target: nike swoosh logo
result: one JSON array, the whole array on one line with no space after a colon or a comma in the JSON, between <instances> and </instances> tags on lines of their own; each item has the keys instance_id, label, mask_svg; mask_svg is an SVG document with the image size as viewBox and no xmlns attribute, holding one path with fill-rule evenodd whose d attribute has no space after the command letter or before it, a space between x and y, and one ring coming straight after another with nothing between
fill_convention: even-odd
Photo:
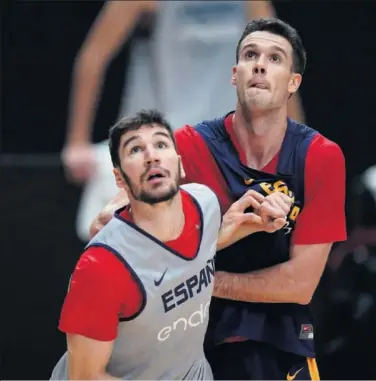
<instances>
[{"instance_id":1,"label":"nike swoosh logo","mask_svg":"<svg viewBox=\"0 0 376 381\"><path fill-rule=\"evenodd\" d=\"M166 269L163 273L160 279L158 280L154 280L154 283L156 287L160 286L160 285L162 282L167 271L167 267Z\"/></svg>"},{"instance_id":2,"label":"nike swoosh logo","mask_svg":"<svg viewBox=\"0 0 376 381\"><path fill-rule=\"evenodd\" d=\"M250 178L248 179L244 179L244 183L247 185L253 184L251 183L255 180Z\"/></svg>"},{"instance_id":3,"label":"nike swoosh logo","mask_svg":"<svg viewBox=\"0 0 376 381\"><path fill-rule=\"evenodd\" d=\"M303 368L303 367L301 368L292 375L291 376L289 372L287 375L287 381L291 381L295 379L297 375Z\"/></svg>"}]
</instances>

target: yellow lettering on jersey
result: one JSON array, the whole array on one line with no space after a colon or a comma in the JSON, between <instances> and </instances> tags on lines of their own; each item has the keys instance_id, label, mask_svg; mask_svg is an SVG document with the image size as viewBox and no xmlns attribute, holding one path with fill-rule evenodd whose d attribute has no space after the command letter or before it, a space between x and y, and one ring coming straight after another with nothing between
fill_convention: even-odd
<instances>
[{"instance_id":1,"label":"yellow lettering on jersey","mask_svg":"<svg viewBox=\"0 0 376 381\"><path fill-rule=\"evenodd\" d=\"M273 190L269 189L273 186L269 183L264 182L260 184L260 186L265 192L266 193L269 195L273 193Z\"/></svg>"},{"instance_id":2,"label":"yellow lettering on jersey","mask_svg":"<svg viewBox=\"0 0 376 381\"><path fill-rule=\"evenodd\" d=\"M295 205L292 209L290 213L289 217L292 221L296 221L295 220L299 214L300 213L300 209L299 207Z\"/></svg>"},{"instance_id":3,"label":"yellow lettering on jersey","mask_svg":"<svg viewBox=\"0 0 376 381\"><path fill-rule=\"evenodd\" d=\"M288 191L289 191L286 185L283 181L278 181L273 184L274 190L276 192L280 192L286 194L284 195L288 195Z\"/></svg>"}]
</instances>

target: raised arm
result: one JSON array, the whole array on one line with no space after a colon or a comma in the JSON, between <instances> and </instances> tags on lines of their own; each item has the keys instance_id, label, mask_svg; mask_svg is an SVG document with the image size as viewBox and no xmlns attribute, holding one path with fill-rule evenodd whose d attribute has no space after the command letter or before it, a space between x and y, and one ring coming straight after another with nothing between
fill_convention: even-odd
<instances>
[{"instance_id":1,"label":"raised arm","mask_svg":"<svg viewBox=\"0 0 376 381\"><path fill-rule=\"evenodd\" d=\"M156 1L108 1L103 8L90 30L81 48L76 57L73 69L73 73L67 136L66 143L63 153L63 160L68 174L74 181L81 181L90 177L94 164L93 154L91 150L91 131L97 103L100 94L103 77L108 65L130 33L137 21L141 12L154 9Z\"/></svg>"}]
</instances>

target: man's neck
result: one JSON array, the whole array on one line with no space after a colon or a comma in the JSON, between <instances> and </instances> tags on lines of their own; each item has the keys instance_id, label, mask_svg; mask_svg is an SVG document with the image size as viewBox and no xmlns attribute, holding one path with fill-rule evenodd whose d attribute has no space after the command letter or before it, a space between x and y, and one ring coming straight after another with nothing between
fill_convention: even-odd
<instances>
[{"instance_id":1,"label":"man's neck","mask_svg":"<svg viewBox=\"0 0 376 381\"><path fill-rule=\"evenodd\" d=\"M280 150L285 134L287 126L287 112L284 110L277 110L266 113L253 114L245 118L242 110L238 103L233 119L234 132L239 143L245 155L247 166L257 170L264 168Z\"/></svg>"},{"instance_id":2,"label":"man's neck","mask_svg":"<svg viewBox=\"0 0 376 381\"><path fill-rule=\"evenodd\" d=\"M180 191L170 200L152 205L139 201L131 200L131 212L134 223L139 227L160 241L165 242L177 239L180 235L184 227L185 220L182 202L182 197Z\"/></svg>"}]
</instances>

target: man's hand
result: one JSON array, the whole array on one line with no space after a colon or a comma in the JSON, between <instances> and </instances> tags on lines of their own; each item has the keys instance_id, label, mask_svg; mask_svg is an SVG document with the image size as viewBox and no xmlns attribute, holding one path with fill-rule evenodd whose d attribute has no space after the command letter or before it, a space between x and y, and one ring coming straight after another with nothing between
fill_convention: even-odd
<instances>
[{"instance_id":1,"label":"man's hand","mask_svg":"<svg viewBox=\"0 0 376 381\"><path fill-rule=\"evenodd\" d=\"M64 166L66 176L69 181L76 183L80 183L84 182L90 178L93 174L95 170L96 165L94 152L92 144L72 144L66 146L63 150L62 155L62 159Z\"/></svg>"},{"instance_id":2,"label":"man's hand","mask_svg":"<svg viewBox=\"0 0 376 381\"><path fill-rule=\"evenodd\" d=\"M263 230L267 232L272 233L276 231L285 226L286 222L286 217L290 210L292 203L292 199L279 191L265 197L260 206L255 212L259 216L261 217L263 225Z\"/></svg>"},{"instance_id":3,"label":"man's hand","mask_svg":"<svg viewBox=\"0 0 376 381\"><path fill-rule=\"evenodd\" d=\"M237 201L232 205L223 217L222 225L219 234L217 246L217 250L223 249L247 236L256 232L263 231L271 233L281 229L286 223L286 216L290 209L291 203L291 199L283 194L279 193L274 193L266 197L253 190L249 190ZM244 213L250 206L255 211L252 213Z\"/></svg>"},{"instance_id":4,"label":"man's hand","mask_svg":"<svg viewBox=\"0 0 376 381\"><path fill-rule=\"evenodd\" d=\"M125 191L121 190L102 210L96 217L92 223L89 230L90 238L91 240L111 219L115 211L121 208L129 203L128 197Z\"/></svg>"}]
</instances>

